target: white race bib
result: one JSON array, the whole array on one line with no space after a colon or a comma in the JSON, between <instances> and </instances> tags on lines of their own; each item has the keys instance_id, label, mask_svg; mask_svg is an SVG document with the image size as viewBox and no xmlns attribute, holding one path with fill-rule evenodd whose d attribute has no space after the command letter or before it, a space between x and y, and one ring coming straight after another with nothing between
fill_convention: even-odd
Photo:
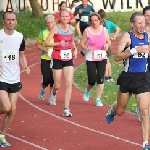
<instances>
[{"instance_id":1,"label":"white race bib","mask_svg":"<svg viewBox=\"0 0 150 150\"><path fill-rule=\"evenodd\" d=\"M94 53L94 59L106 59L106 51L102 50L95 50Z\"/></svg>"},{"instance_id":2,"label":"white race bib","mask_svg":"<svg viewBox=\"0 0 150 150\"><path fill-rule=\"evenodd\" d=\"M69 50L62 50L60 51L60 55L62 60L64 59L68 60L67 59L69 60L72 59L72 53L71 49L67 49Z\"/></svg>"},{"instance_id":3,"label":"white race bib","mask_svg":"<svg viewBox=\"0 0 150 150\"><path fill-rule=\"evenodd\" d=\"M9 51L2 51L2 61L7 63L12 62L18 61L17 60L17 51L15 50L11 50Z\"/></svg>"},{"instance_id":4,"label":"white race bib","mask_svg":"<svg viewBox=\"0 0 150 150\"><path fill-rule=\"evenodd\" d=\"M83 22L88 22L89 21L89 17L87 16L81 16L81 19L79 19Z\"/></svg>"},{"instance_id":5,"label":"white race bib","mask_svg":"<svg viewBox=\"0 0 150 150\"><path fill-rule=\"evenodd\" d=\"M148 53L137 53L133 55L133 58L148 58Z\"/></svg>"}]
</instances>

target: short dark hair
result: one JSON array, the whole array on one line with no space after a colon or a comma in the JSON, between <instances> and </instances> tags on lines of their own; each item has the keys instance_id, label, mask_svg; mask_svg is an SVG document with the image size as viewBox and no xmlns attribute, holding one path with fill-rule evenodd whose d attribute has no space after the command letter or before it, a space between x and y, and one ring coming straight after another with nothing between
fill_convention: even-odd
<instances>
[{"instance_id":1,"label":"short dark hair","mask_svg":"<svg viewBox=\"0 0 150 150\"><path fill-rule=\"evenodd\" d=\"M3 14L3 21L5 18L5 14L7 13L11 14L15 14L16 16L15 12L11 11L5 11Z\"/></svg>"},{"instance_id":2,"label":"short dark hair","mask_svg":"<svg viewBox=\"0 0 150 150\"><path fill-rule=\"evenodd\" d=\"M143 13L144 15L146 11L149 10L150 10L150 6L145 6L147 7L143 8Z\"/></svg>"}]
</instances>

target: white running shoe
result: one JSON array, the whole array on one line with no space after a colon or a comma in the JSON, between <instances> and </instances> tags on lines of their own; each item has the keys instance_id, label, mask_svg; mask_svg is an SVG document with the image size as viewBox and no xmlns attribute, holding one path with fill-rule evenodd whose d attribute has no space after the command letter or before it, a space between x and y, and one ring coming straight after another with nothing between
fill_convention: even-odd
<instances>
[{"instance_id":1,"label":"white running shoe","mask_svg":"<svg viewBox=\"0 0 150 150\"><path fill-rule=\"evenodd\" d=\"M63 116L68 117L72 117L72 113L71 113L69 108L65 108L67 109L64 109L63 114Z\"/></svg>"},{"instance_id":2,"label":"white running shoe","mask_svg":"<svg viewBox=\"0 0 150 150\"><path fill-rule=\"evenodd\" d=\"M49 98L49 104L52 105L56 105L56 93L55 96L51 90L51 94Z\"/></svg>"}]
</instances>

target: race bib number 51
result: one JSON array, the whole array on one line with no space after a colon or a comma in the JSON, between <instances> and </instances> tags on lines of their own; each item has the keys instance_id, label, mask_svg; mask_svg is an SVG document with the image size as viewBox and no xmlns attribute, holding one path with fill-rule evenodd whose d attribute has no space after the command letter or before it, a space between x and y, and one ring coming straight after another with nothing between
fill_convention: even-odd
<instances>
[{"instance_id":1,"label":"race bib number 51","mask_svg":"<svg viewBox=\"0 0 150 150\"><path fill-rule=\"evenodd\" d=\"M63 59L68 60L72 59L72 53L71 49L67 50L62 50L61 49L60 54L62 61Z\"/></svg>"},{"instance_id":2,"label":"race bib number 51","mask_svg":"<svg viewBox=\"0 0 150 150\"><path fill-rule=\"evenodd\" d=\"M94 53L94 59L106 59L106 51L102 50L95 50Z\"/></svg>"},{"instance_id":3,"label":"race bib number 51","mask_svg":"<svg viewBox=\"0 0 150 150\"><path fill-rule=\"evenodd\" d=\"M17 51L13 50L9 51L2 51L2 61L7 63L12 62L17 60Z\"/></svg>"}]
</instances>

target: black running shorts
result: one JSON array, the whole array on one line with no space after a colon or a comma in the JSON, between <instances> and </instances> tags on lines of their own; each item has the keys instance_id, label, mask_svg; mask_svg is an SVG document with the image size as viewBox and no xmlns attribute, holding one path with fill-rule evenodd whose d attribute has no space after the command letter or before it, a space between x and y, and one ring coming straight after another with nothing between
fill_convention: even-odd
<instances>
[{"instance_id":1,"label":"black running shorts","mask_svg":"<svg viewBox=\"0 0 150 150\"><path fill-rule=\"evenodd\" d=\"M21 82L16 83L12 84L9 84L4 82L0 82L0 90L3 90L9 93L15 93L19 91L22 87L22 86Z\"/></svg>"},{"instance_id":2,"label":"black running shorts","mask_svg":"<svg viewBox=\"0 0 150 150\"><path fill-rule=\"evenodd\" d=\"M117 80L117 85L120 85L120 91L123 93L127 93L128 91L131 95L132 93L134 94L138 94L148 92L150 92L150 78L148 70L147 72L137 73L133 73L125 72L123 71L119 76Z\"/></svg>"}]
</instances>

